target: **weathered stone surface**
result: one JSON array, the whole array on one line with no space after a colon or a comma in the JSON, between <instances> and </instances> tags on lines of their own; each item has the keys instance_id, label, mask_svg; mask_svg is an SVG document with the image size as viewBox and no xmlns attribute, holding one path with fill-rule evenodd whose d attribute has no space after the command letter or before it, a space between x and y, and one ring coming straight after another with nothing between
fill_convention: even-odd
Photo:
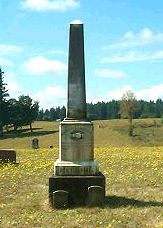
<instances>
[{"instance_id":1,"label":"weathered stone surface","mask_svg":"<svg viewBox=\"0 0 163 228\"><path fill-rule=\"evenodd\" d=\"M97 174L99 175L93 176L58 176L54 175L49 178L49 202L52 206L53 196L53 192L60 190L63 190L68 192L69 193L68 202L69 200L69 205L86 205L86 203L88 196L88 188L91 186L101 186L104 190L105 188L105 178L103 174L101 173Z\"/></svg>"},{"instance_id":2,"label":"weathered stone surface","mask_svg":"<svg viewBox=\"0 0 163 228\"><path fill-rule=\"evenodd\" d=\"M52 202L53 200L52 207L55 208L67 208L68 206L68 192L63 190L56 190L58 191L54 191L53 194L53 198Z\"/></svg>"},{"instance_id":3,"label":"weathered stone surface","mask_svg":"<svg viewBox=\"0 0 163 228\"><path fill-rule=\"evenodd\" d=\"M89 188L88 186L88 191L87 206L91 207L98 206L103 207L104 205L105 192L104 187L100 186L90 186Z\"/></svg>"},{"instance_id":4,"label":"weathered stone surface","mask_svg":"<svg viewBox=\"0 0 163 228\"><path fill-rule=\"evenodd\" d=\"M68 192L68 201L69 205L73 204L78 205L86 205L86 200L96 204L102 201L102 191L103 193L103 198L105 194L105 176L99 172L98 163L94 159L94 145L93 123L86 121L86 103L85 80L84 51L84 45L83 24L71 24L70 27L69 59L68 70L68 94L67 117L60 123L59 136L59 157L56 162L54 168L54 175L49 178L49 201L51 205L55 204L53 201L54 192L61 190ZM103 191L98 190L93 193L93 190L88 191L89 186L99 186ZM96 202L94 199L96 194ZM97 200L98 197L101 200Z\"/></svg>"},{"instance_id":5,"label":"weathered stone surface","mask_svg":"<svg viewBox=\"0 0 163 228\"><path fill-rule=\"evenodd\" d=\"M16 163L16 154L15 150L11 149L0 149L0 163L9 163L7 162L12 163Z\"/></svg>"},{"instance_id":6,"label":"weathered stone surface","mask_svg":"<svg viewBox=\"0 0 163 228\"><path fill-rule=\"evenodd\" d=\"M69 45L69 52L68 73L68 100L67 115L67 119L83 120L86 119L86 102L85 81L85 73L84 52L84 39L83 28L83 24L70 24Z\"/></svg>"},{"instance_id":7,"label":"weathered stone surface","mask_svg":"<svg viewBox=\"0 0 163 228\"><path fill-rule=\"evenodd\" d=\"M92 161L76 162L61 161L57 160L54 167L54 174L57 175L69 175L97 175L99 173L99 169L98 164L96 161Z\"/></svg>"},{"instance_id":8,"label":"weathered stone surface","mask_svg":"<svg viewBox=\"0 0 163 228\"><path fill-rule=\"evenodd\" d=\"M98 174L99 171L98 164L94 159L93 142L93 127L92 123L84 121L63 121L60 123L60 127L59 132L60 132L59 137L60 144L59 145L59 158L56 162L54 168L54 174L57 175L94 175Z\"/></svg>"},{"instance_id":9,"label":"weathered stone surface","mask_svg":"<svg viewBox=\"0 0 163 228\"><path fill-rule=\"evenodd\" d=\"M59 148L59 160L64 161L89 161L94 159L93 152L93 127L92 123L88 122L77 122L62 121L60 125L60 132L59 139L60 143Z\"/></svg>"},{"instance_id":10,"label":"weathered stone surface","mask_svg":"<svg viewBox=\"0 0 163 228\"><path fill-rule=\"evenodd\" d=\"M33 138L32 141L32 148L34 149L38 149L39 147L39 142L38 138Z\"/></svg>"},{"instance_id":11,"label":"weathered stone surface","mask_svg":"<svg viewBox=\"0 0 163 228\"><path fill-rule=\"evenodd\" d=\"M70 24L69 54L68 75L68 94L67 117L60 123L59 136L59 159L55 162L54 175L96 175L99 171L97 162L94 161L93 140L93 123L86 121L86 103L85 80L84 52L84 43L83 24Z\"/></svg>"}]
</instances>

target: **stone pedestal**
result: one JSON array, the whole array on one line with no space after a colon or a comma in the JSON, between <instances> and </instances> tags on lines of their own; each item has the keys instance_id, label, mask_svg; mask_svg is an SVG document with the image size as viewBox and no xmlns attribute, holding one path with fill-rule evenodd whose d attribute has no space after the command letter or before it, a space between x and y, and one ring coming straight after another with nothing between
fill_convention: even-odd
<instances>
[{"instance_id":1,"label":"stone pedestal","mask_svg":"<svg viewBox=\"0 0 163 228\"><path fill-rule=\"evenodd\" d=\"M98 164L94 159L93 142L93 126L91 122L77 121L76 121L65 120L60 123L59 136L59 159L55 162L54 169L54 174L57 175L96 175L99 173Z\"/></svg>"},{"instance_id":2,"label":"stone pedestal","mask_svg":"<svg viewBox=\"0 0 163 228\"><path fill-rule=\"evenodd\" d=\"M103 194L101 198L103 200L104 200L105 192L105 178L103 174L99 173L98 175L92 176L58 176L54 175L49 178L49 202L52 207L55 207L53 197L56 191L60 190L68 192L68 204L69 206L74 205L78 206L91 205L92 197L90 197L89 187L94 186L100 186L103 190ZM102 204L100 200L100 205L96 205L101 206ZM99 201L99 199L97 199L97 204ZM95 205L96 207L95 203L94 201L94 207ZM63 207L64 209L64 204Z\"/></svg>"},{"instance_id":3,"label":"stone pedestal","mask_svg":"<svg viewBox=\"0 0 163 228\"><path fill-rule=\"evenodd\" d=\"M65 120L60 123L59 136L59 160L64 161L91 161L94 159L93 154L93 125L91 122L85 121L77 121Z\"/></svg>"},{"instance_id":4,"label":"stone pedestal","mask_svg":"<svg viewBox=\"0 0 163 228\"><path fill-rule=\"evenodd\" d=\"M92 205L99 206L103 205L105 194L105 178L103 174L99 172L98 162L94 160L93 141L93 123L86 121L82 121L76 120L74 121L66 119L60 123L59 134L59 157L54 165L54 175L49 178L49 201L51 206L57 208L65 208L69 205ZM89 190L91 186L96 186L94 192ZM99 188L104 190L99 194ZM95 194L96 189L98 189L98 192ZM63 197L57 197L61 195Z\"/></svg>"}]
</instances>

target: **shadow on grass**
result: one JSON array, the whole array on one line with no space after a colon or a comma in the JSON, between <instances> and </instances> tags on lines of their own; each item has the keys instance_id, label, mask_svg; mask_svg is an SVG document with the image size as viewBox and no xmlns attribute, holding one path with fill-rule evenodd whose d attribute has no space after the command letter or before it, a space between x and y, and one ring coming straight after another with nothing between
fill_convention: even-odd
<instances>
[{"instance_id":1,"label":"shadow on grass","mask_svg":"<svg viewBox=\"0 0 163 228\"><path fill-rule=\"evenodd\" d=\"M114 195L112 196L106 196L105 203L105 207L111 208L115 208L131 206L138 207L163 207L163 202L149 201L145 201L137 200L130 198L123 197L119 196L114 196Z\"/></svg>"},{"instance_id":2,"label":"shadow on grass","mask_svg":"<svg viewBox=\"0 0 163 228\"><path fill-rule=\"evenodd\" d=\"M42 128L33 128L33 132L30 132L29 129L24 129L15 131L11 131L7 133L4 133L4 135L0 137L0 140L11 138L19 138L30 137L34 137L46 135L53 134L58 132L58 130L41 131L39 130Z\"/></svg>"}]
</instances>

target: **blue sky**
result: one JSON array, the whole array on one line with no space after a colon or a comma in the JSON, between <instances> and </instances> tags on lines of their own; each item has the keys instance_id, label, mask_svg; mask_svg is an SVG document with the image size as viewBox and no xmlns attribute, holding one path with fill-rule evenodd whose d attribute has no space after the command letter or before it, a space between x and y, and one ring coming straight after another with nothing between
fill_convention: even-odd
<instances>
[{"instance_id":1,"label":"blue sky","mask_svg":"<svg viewBox=\"0 0 163 228\"><path fill-rule=\"evenodd\" d=\"M29 95L34 99L40 101L40 107L46 108L55 107L59 105L66 105L67 87L67 76L69 25L73 20L78 19L84 23L85 45L86 80L87 96L87 102L108 101L114 99L120 99L123 93L127 90L132 90L138 99L155 100L163 97L163 0L139 0L135 1L127 0L27 0L0 0L0 65L5 73L4 79L8 86L10 97L17 97L22 94Z\"/></svg>"}]
</instances>

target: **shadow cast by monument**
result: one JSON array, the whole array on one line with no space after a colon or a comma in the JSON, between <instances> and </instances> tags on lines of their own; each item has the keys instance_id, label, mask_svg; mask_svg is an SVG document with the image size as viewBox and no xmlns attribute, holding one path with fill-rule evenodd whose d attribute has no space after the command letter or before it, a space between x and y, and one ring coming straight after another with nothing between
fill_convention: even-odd
<instances>
[{"instance_id":1,"label":"shadow cast by monument","mask_svg":"<svg viewBox=\"0 0 163 228\"><path fill-rule=\"evenodd\" d=\"M29 132L29 131L25 129L26 130L20 130L16 132L12 132L6 133L0 138L0 140L11 138L19 138L30 137L34 137L46 135L57 133L58 133L58 130L41 131L37 131Z\"/></svg>"},{"instance_id":2,"label":"shadow cast by monument","mask_svg":"<svg viewBox=\"0 0 163 228\"><path fill-rule=\"evenodd\" d=\"M131 198L124 197L120 196L112 195L114 196L106 196L105 199L105 207L111 208L115 208L131 206L136 207L163 207L163 202L151 201L146 201L138 200Z\"/></svg>"}]
</instances>

